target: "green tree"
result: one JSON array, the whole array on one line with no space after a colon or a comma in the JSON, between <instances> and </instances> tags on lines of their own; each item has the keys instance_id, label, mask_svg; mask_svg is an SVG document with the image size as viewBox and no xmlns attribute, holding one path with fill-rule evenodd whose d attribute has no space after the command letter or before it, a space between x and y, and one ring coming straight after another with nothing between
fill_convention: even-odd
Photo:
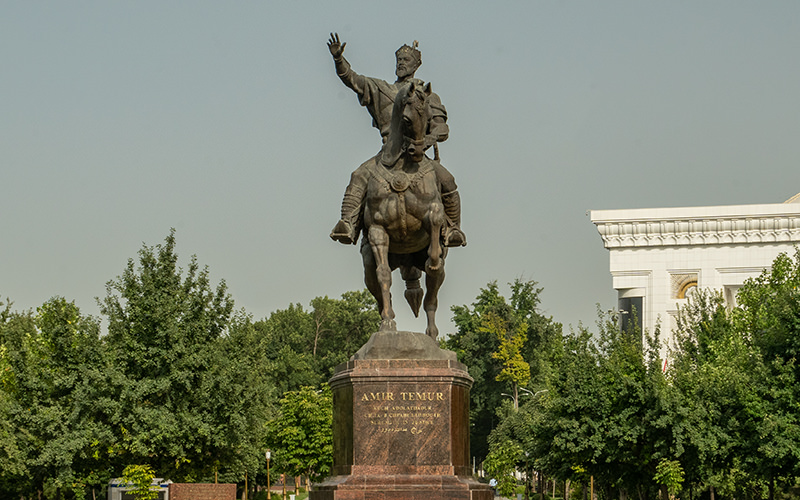
<instances>
[{"instance_id":1,"label":"green tree","mask_svg":"<svg viewBox=\"0 0 800 500\"><path fill-rule=\"evenodd\" d=\"M37 368L40 364L34 344L38 334L31 311L13 312L7 307L2 314L3 320L0 331L2 338L3 369L0 375L2 383L5 420L8 434L4 444L10 456L6 460L12 467L0 471L2 491L5 495L28 494L32 495L42 491L45 481L50 475L38 468L29 466L38 453L36 430L30 428L39 413L39 405L32 406L43 397L38 395L47 392L37 375Z\"/></svg>"},{"instance_id":2,"label":"green tree","mask_svg":"<svg viewBox=\"0 0 800 500\"><path fill-rule=\"evenodd\" d=\"M348 361L351 356L369 340L371 334L377 332L380 324L380 315L374 298L366 288L359 291L349 291L342 294L340 299L331 299L326 296L313 299L311 304L314 327L314 339L312 353L318 372L322 379L319 383L326 382L332 376L337 365Z\"/></svg>"},{"instance_id":3,"label":"green tree","mask_svg":"<svg viewBox=\"0 0 800 500\"><path fill-rule=\"evenodd\" d=\"M155 475L153 470L149 465L136 464L132 464L125 467L123 471L122 476L124 482L133 486L130 492L136 500L155 500L159 497L157 488L152 485Z\"/></svg>"},{"instance_id":4,"label":"green tree","mask_svg":"<svg viewBox=\"0 0 800 500\"><path fill-rule=\"evenodd\" d=\"M783 253L775 259L771 268L755 279L748 280L739 291L737 298L740 305L733 313L733 323L744 338L749 340L759 353L750 366L753 385L759 397L751 401L747 408L750 418L749 441L744 454L745 466L767 484L770 498L774 498L776 483L780 481L792 484L800 474L800 383L800 368L797 357L800 351L800 249L796 248L794 259Z\"/></svg>"},{"instance_id":5,"label":"green tree","mask_svg":"<svg viewBox=\"0 0 800 500\"><path fill-rule=\"evenodd\" d=\"M319 377L315 364L309 340L314 330L313 323L313 317L299 304L290 304L288 308L272 312L268 318L255 322L254 326L265 347L267 359L271 362L264 367L270 378L274 383L278 394L282 394L288 391L297 390L304 386L313 386L318 385Z\"/></svg>"},{"instance_id":6,"label":"green tree","mask_svg":"<svg viewBox=\"0 0 800 500\"><path fill-rule=\"evenodd\" d=\"M540 390L531 397L523 399L520 408L515 408L508 400L504 400L502 406L497 409L499 424L489 435L489 456L507 456L506 450L511 443L525 453L513 454L516 458L515 469L520 469L524 471L526 478L526 498L529 498L532 490L533 471L536 469L541 470L535 456L531 455L531 451L534 447L534 430L543 416L542 407L543 399L548 396L549 390Z\"/></svg>"},{"instance_id":7,"label":"green tree","mask_svg":"<svg viewBox=\"0 0 800 500\"><path fill-rule=\"evenodd\" d=\"M591 333L583 328L567 337L561 354L551 390L544 402L543 414L534 427L533 453L546 473L562 479L580 480L575 473L577 467L594 476L605 492L607 498L614 489L631 494L635 492L646 496L658 489L653 480L656 464L661 458L672 457L679 452L673 434L673 426L676 400L663 375L657 353L658 331L644 347L640 335L621 332L615 319L601 316L596 344Z\"/></svg>"},{"instance_id":8,"label":"green tree","mask_svg":"<svg viewBox=\"0 0 800 500\"><path fill-rule=\"evenodd\" d=\"M12 314L5 323L2 334L6 368L2 377L6 414L16 437L16 449L24 458L24 476L13 480L15 493L32 494L38 491L51 498L59 498L66 493L82 498L86 489L107 481L109 474L107 457L98 452L109 446L113 440L105 405L111 393L106 374L108 366L100 338L98 320L82 315L74 303L56 297L43 304L34 315L30 313Z\"/></svg>"},{"instance_id":9,"label":"green tree","mask_svg":"<svg viewBox=\"0 0 800 500\"><path fill-rule=\"evenodd\" d=\"M268 424L268 444L273 451L276 469L294 476L305 475L313 479L324 477L330 473L333 459L333 400L330 388L325 384L318 390L308 387L304 387L297 391L288 391L280 401L280 415Z\"/></svg>"},{"instance_id":10,"label":"green tree","mask_svg":"<svg viewBox=\"0 0 800 500\"><path fill-rule=\"evenodd\" d=\"M16 436L11 421L11 403L8 396L5 392L0 391L0 472L0 482L8 479L14 476L19 476L25 473L26 469L23 457L18 445ZM2 361L0 361L0 369L2 369Z\"/></svg>"},{"instance_id":11,"label":"green tree","mask_svg":"<svg viewBox=\"0 0 800 500\"><path fill-rule=\"evenodd\" d=\"M712 499L717 491L731 495L735 493L734 470L740 466L751 424L748 408L757 400L752 378L755 353L738 330L733 327L721 293L704 290L699 290L688 298L687 304L679 309L674 337L676 345L669 364L668 376L680 400L680 414L674 428L683 449L681 461L686 466L686 481L701 490L709 489Z\"/></svg>"},{"instance_id":12,"label":"green tree","mask_svg":"<svg viewBox=\"0 0 800 500\"><path fill-rule=\"evenodd\" d=\"M653 480L662 485L671 499L680 491L684 478L684 472L679 461L663 459L656 465L656 473Z\"/></svg>"},{"instance_id":13,"label":"green tree","mask_svg":"<svg viewBox=\"0 0 800 500\"><path fill-rule=\"evenodd\" d=\"M7 332L16 316L11 310L11 302L7 300L0 303L0 493L11 494L14 490L15 483L27 473L24 456L18 442L17 429L12 423L13 394L12 390L14 385L13 368L6 345Z\"/></svg>"},{"instance_id":14,"label":"green tree","mask_svg":"<svg viewBox=\"0 0 800 500\"><path fill-rule=\"evenodd\" d=\"M523 450L518 444L510 440L507 440L494 447L487 457L484 463L485 470L490 477L496 479L497 483L497 490L500 495L506 497L510 497L514 496L516 484L516 479L515 475L517 463L523 455Z\"/></svg>"},{"instance_id":15,"label":"green tree","mask_svg":"<svg viewBox=\"0 0 800 500\"><path fill-rule=\"evenodd\" d=\"M525 332L526 340L520 350L523 361L529 364L531 377L527 388L535 392L546 388L551 375L553 359L561 340L561 325L538 311L542 289L537 287L537 282L518 279L510 283L511 295L508 301L501 295L497 283L493 282L482 288L472 306L453 306L452 312L457 331L446 340L445 347L456 352L460 361L466 365L474 381L470 394L470 441L471 453L479 459L485 458L489 451L489 434L501 422L496 409L502 407L502 394L506 389L505 382L497 379L503 369L503 363L491 354L500 351L501 342L497 334L485 328L485 318L493 316L503 325L502 329L507 332Z\"/></svg>"},{"instance_id":16,"label":"green tree","mask_svg":"<svg viewBox=\"0 0 800 500\"><path fill-rule=\"evenodd\" d=\"M510 410L506 410L505 406L497 409L500 424L492 432L489 437L489 453L485 466L489 470L498 467L498 463L502 462L501 457L510 458L509 447L513 445L514 449L521 450L514 455L520 459L522 447L529 441L523 419L519 413L520 387L525 387L530 380L530 365L522 358L522 349L527 339L526 332L528 328L526 321L519 321L514 330L510 330L510 324L491 311L483 316L480 328L481 332L493 334L498 338L499 343L498 350L492 353L492 357L501 362L501 369L496 378L497 381L510 383L511 389L512 406ZM511 486L503 486L501 479L499 489L514 487L515 481L513 474L516 464L515 462L510 473L513 481ZM487 465L490 461L494 465Z\"/></svg>"},{"instance_id":17,"label":"green tree","mask_svg":"<svg viewBox=\"0 0 800 500\"><path fill-rule=\"evenodd\" d=\"M796 365L800 344L800 251L796 249L794 259L785 254L778 255L771 267L756 278L747 281L737 295L739 306L728 310L719 294L707 292L696 294L678 315L677 348L670 369L670 379L681 398L681 430L678 434L685 448L681 461L686 468L687 480L690 484L709 488L712 499L717 491L727 497L761 498L762 492L774 499L782 489L785 494L796 485L800 471L800 388L800 368Z\"/></svg>"},{"instance_id":18,"label":"green tree","mask_svg":"<svg viewBox=\"0 0 800 500\"><path fill-rule=\"evenodd\" d=\"M52 399L51 414L55 414L55 407L62 418L55 435L45 443L43 452L52 451L58 470L56 481L57 486L72 489L77 497L81 497L86 488L101 489L110 478L110 466L106 450L114 444L114 437L109 421L110 409L113 405L114 393L107 374L111 371L106 350L100 338L99 320L82 314L75 304L57 296L41 306L36 317L36 323L40 333L41 345L45 350L42 357L49 360L49 373L52 378Z\"/></svg>"},{"instance_id":19,"label":"green tree","mask_svg":"<svg viewBox=\"0 0 800 500\"><path fill-rule=\"evenodd\" d=\"M269 363L267 369L279 392L295 391L305 386L317 386L326 382L331 377L336 366L346 361L369 339L370 335L378 330L380 319L374 299L367 290L346 292L338 299L332 299L326 296L313 298L310 310L305 310L301 304L290 304L288 308L273 312L269 317L253 324L263 339Z\"/></svg>"},{"instance_id":20,"label":"green tree","mask_svg":"<svg viewBox=\"0 0 800 500\"><path fill-rule=\"evenodd\" d=\"M218 432L214 435L213 446L209 451L214 457L214 469L221 481L237 482L244 477L254 478L263 466L263 453L266 448L266 424L276 413L277 395L272 381L263 368L269 364L262 340L253 326L251 318L243 311L238 311L232 318L227 334L220 339L213 370L203 381L199 391L208 395L208 412Z\"/></svg>"},{"instance_id":21,"label":"green tree","mask_svg":"<svg viewBox=\"0 0 800 500\"><path fill-rule=\"evenodd\" d=\"M528 327L526 321L520 321L512 331L506 321L491 312L484 316L480 330L485 333L490 333L497 336L499 343L498 350L492 353L492 357L501 362L501 369L496 377L497 381L511 383L514 410L519 408L519 386L525 387L530 380L530 365L522 358L522 349L527 338L526 332Z\"/></svg>"},{"instance_id":22,"label":"green tree","mask_svg":"<svg viewBox=\"0 0 800 500\"><path fill-rule=\"evenodd\" d=\"M220 398L237 395L238 381L220 377L219 363L223 361L223 337L227 332L234 305L224 281L212 289L208 268L201 269L193 256L185 273L178 267L173 230L163 244L152 247L145 246L139 251L138 266L131 258L122 275L107 284L107 295L100 305L101 311L108 319L108 344L121 376L114 422L117 430L119 459L123 464L148 463L161 475L177 481L209 478L219 466L218 456L229 456L238 451L239 439L234 439L236 420L230 418Z\"/></svg>"}]
</instances>

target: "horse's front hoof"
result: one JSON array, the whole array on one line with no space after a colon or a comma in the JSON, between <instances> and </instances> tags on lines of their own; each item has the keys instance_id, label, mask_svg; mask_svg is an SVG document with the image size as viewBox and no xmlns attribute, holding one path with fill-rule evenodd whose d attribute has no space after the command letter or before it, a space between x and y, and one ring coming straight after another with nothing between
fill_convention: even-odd
<instances>
[{"instance_id":1,"label":"horse's front hoof","mask_svg":"<svg viewBox=\"0 0 800 500\"><path fill-rule=\"evenodd\" d=\"M430 325L432 326L428 326L425 333L433 339L436 340L438 336L438 328L434 325Z\"/></svg>"},{"instance_id":2,"label":"horse's front hoof","mask_svg":"<svg viewBox=\"0 0 800 500\"><path fill-rule=\"evenodd\" d=\"M380 330L381 331L396 331L396 324L395 320L391 319L385 319L381 321Z\"/></svg>"}]
</instances>

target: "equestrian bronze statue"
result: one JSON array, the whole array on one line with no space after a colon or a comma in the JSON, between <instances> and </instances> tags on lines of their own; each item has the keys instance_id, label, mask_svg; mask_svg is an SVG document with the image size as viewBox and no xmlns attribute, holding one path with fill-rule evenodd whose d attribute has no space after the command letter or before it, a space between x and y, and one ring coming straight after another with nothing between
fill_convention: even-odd
<instances>
[{"instance_id":1,"label":"equestrian bronze statue","mask_svg":"<svg viewBox=\"0 0 800 500\"><path fill-rule=\"evenodd\" d=\"M434 160L425 155L426 149L447 137L446 113L438 96L431 91L431 86L412 77L421 62L417 47L404 46L396 52L398 81L391 85L381 80L364 77L353 72L342 54L344 46L333 33L328 43L340 78L359 95L359 102L366 106L373 118L373 124L380 130L383 142L380 152L353 172L342 203L342 216L330 236L337 241L354 245L362 234L361 251L367 287L378 303L382 320L380 331L396 331L390 291L393 270L399 269L406 286L404 295L416 317L422 305L427 319L426 334L435 339L439 335L435 320L439 289L445 278L444 263L448 247L466 245L466 239L460 228L460 201L453 176L438 162L438 148ZM425 291L420 287L421 273L425 273Z\"/></svg>"}]
</instances>

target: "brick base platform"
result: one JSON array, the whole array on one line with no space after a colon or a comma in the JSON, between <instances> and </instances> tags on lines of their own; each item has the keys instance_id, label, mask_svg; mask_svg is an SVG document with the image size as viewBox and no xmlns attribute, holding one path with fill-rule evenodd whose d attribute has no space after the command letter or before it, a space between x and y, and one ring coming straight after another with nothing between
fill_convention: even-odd
<instances>
[{"instance_id":1,"label":"brick base platform","mask_svg":"<svg viewBox=\"0 0 800 500\"><path fill-rule=\"evenodd\" d=\"M236 484L228 483L223 484L203 483L173 483L169 485L169 496L170 500L236 500L236 495L237 489Z\"/></svg>"}]
</instances>

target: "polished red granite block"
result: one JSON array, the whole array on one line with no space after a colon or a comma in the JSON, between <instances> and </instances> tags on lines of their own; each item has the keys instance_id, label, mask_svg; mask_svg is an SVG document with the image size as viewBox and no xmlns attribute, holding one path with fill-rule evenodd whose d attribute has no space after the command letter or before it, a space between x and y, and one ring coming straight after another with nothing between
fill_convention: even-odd
<instances>
[{"instance_id":1,"label":"polished red granite block","mask_svg":"<svg viewBox=\"0 0 800 500\"><path fill-rule=\"evenodd\" d=\"M488 486L474 481L469 472L469 390L473 382L464 365L453 360L392 359L388 360L360 359L341 365L330 382L334 396L334 476L312 488L311 500L404 500L413 499L492 500L492 493Z\"/></svg>"}]
</instances>

